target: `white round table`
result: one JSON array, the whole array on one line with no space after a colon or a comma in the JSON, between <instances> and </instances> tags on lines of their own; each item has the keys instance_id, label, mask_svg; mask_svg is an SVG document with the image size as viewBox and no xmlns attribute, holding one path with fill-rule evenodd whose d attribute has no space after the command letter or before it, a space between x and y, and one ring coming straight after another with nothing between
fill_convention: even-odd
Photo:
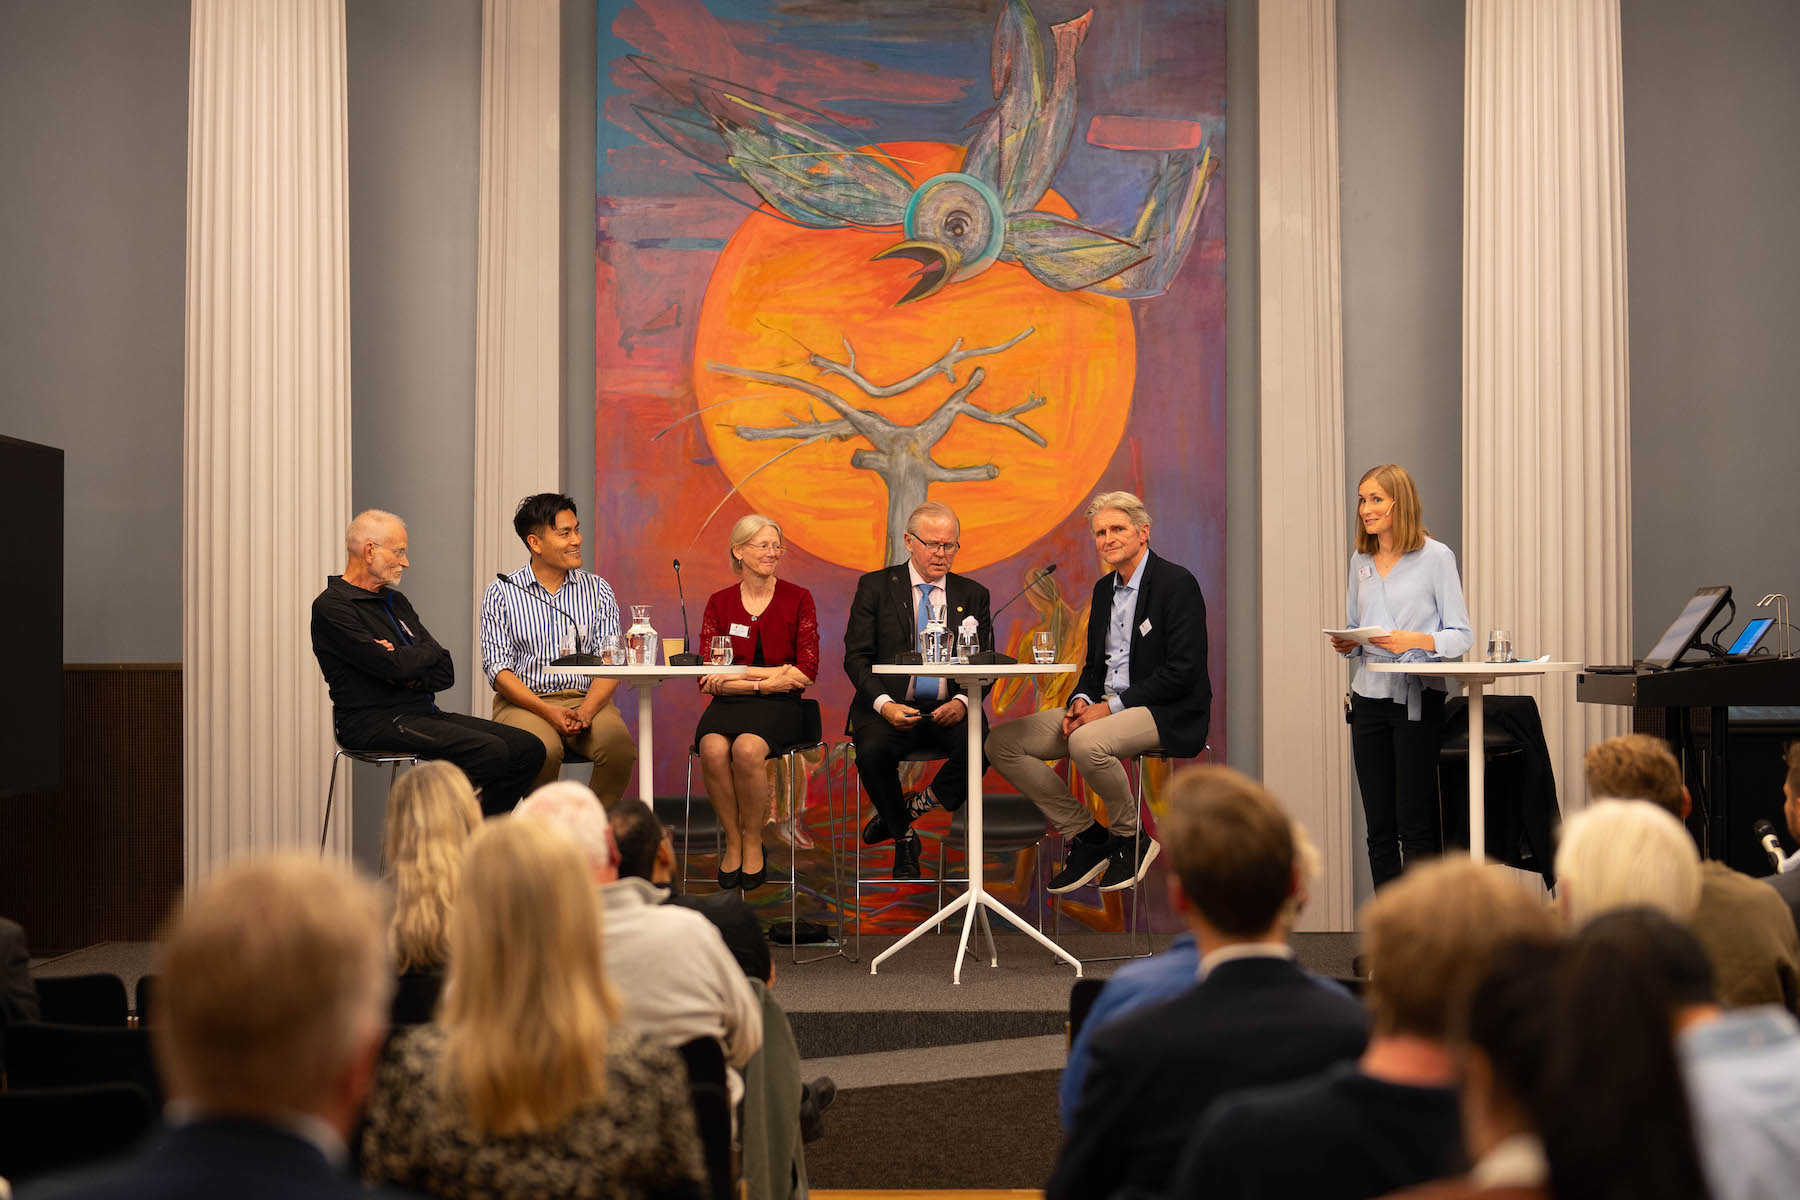
<instances>
[{"instance_id":1,"label":"white round table","mask_svg":"<svg viewBox=\"0 0 1800 1200\"><path fill-rule=\"evenodd\" d=\"M680 666L658 665L636 666L567 666L555 668L556 673L615 679L634 689L638 696L638 738L637 751L640 798L645 804L653 806L653 765L652 692L666 680L681 678L697 678L714 674L743 674L748 669L742 664L726 666Z\"/></svg>"},{"instance_id":2,"label":"white round table","mask_svg":"<svg viewBox=\"0 0 1800 1200\"><path fill-rule=\"evenodd\" d=\"M876 974L880 963L962 909L967 910L953 970L953 983L959 985L962 960L967 953L971 929L978 913L987 942L991 967L998 967L997 952L986 913L989 908L1075 967L1077 978L1082 975L1082 963L985 890L982 863L982 723L979 712L984 689L1000 679L1075 673L1079 665L1066 663L993 665L945 663L903 666L882 663L871 668L875 675L932 677L958 680L967 690L970 702L967 724L967 815L969 880L967 890L871 961L871 974Z\"/></svg>"},{"instance_id":3,"label":"white round table","mask_svg":"<svg viewBox=\"0 0 1800 1200\"><path fill-rule=\"evenodd\" d=\"M1470 852L1477 862L1485 858L1485 770L1483 688L1499 679L1579 671L1582 665L1574 662L1395 662L1369 663L1367 669L1379 673L1411 674L1427 677L1449 678L1461 681L1467 690L1469 730L1469 830Z\"/></svg>"}]
</instances>

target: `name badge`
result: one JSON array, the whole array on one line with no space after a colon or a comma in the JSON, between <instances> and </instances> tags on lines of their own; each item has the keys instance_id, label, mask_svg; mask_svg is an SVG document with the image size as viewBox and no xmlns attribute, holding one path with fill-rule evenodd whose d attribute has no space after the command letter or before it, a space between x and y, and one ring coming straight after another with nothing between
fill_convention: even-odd
<instances>
[{"instance_id":1,"label":"name badge","mask_svg":"<svg viewBox=\"0 0 1800 1200\"><path fill-rule=\"evenodd\" d=\"M1152 623L1147 617L1139 626L1140 635L1148 635L1152 628Z\"/></svg>"},{"instance_id":2,"label":"name badge","mask_svg":"<svg viewBox=\"0 0 1800 1200\"><path fill-rule=\"evenodd\" d=\"M1359 578L1364 579L1368 579L1371 575L1373 571L1372 566L1365 564L1359 568Z\"/></svg>"},{"instance_id":3,"label":"name badge","mask_svg":"<svg viewBox=\"0 0 1800 1200\"><path fill-rule=\"evenodd\" d=\"M750 637L750 632L748 625L741 623L731 623L729 630L730 635L736 637Z\"/></svg>"},{"instance_id":4,"label":"name badge","mask_svg":"<svg viewBox=\"0 0 1800 1200\"><path fill-rule=\"evenodd\" d=\"M416 636L403 619L398 622L408 638L412 638L416 639Z\"/></svg>"}]
</instances>

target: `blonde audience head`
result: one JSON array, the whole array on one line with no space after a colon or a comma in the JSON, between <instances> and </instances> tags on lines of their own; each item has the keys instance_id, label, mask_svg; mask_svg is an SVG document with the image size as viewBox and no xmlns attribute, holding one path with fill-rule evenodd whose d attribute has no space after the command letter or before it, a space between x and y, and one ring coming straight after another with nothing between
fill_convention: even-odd
<instances>
[{"instance_id":1,"label":"blonde audience head","mask_svg":"<svg viewBox=\"0 0 1800 1200\"><path fill-rule=\"evenodd\" d=\"M1645 734L1629 734L1604 740L1590 747L1585 756L1584 768L1589 796L1594 799L1609 798L1650 801L1680 819L1685 816L1687 797L1680 765L1669 746L1663 739Z\"/></svg>"},{"instance_id":2,"label":"blonde audience head","mask_svg":"<svg viewBox=\"0 0 1800 1200\"><path fill-rule=\"evenodd\" d=\"M402 774L389 791L383 859L394 883L395 906L387 940L396 969L403 972L441 968L446 959L449 919L458 888L465 844L483 820L473 789L464 773L451 762L427 761Z\"/></svg>"},{"instance_id":3,"label":"blonde audience head","mask_svg":"<svg viewBox=\"0 0 1800 1200\"><path fill-rule=\"evenodd\" d=\"M513 810L513 816L537 823L573 843L581 853L587 865L592 884L601 884L617 878L617 853L608 815L595 793L586 785L572 781L558 780L541 786L526 797Z\"/></svg>"},{"instance_id":4,"label":"blonde audience head","mask_svg":"<svg viewBox=\"0 0 1800 1200\"><path fill-rule=\"evenodd\" d=\"M158 959L159 985L153 1041L171 1096L209 1112L269 1116L299 1113L320 1116L347 1134L366 1094L385 1030L392 978L383 948L381 902L375 889L346 869L311 856L288 855L233 866L196 889L164 928Z\"/></svg>"},{"instance_id":5,"label":"blonde audience head","mask_svg":"<svg viewBox=\"0 0 1800 1200\"><path fill-rule=\"evenodd\" d=\"M1555 922L1548 910L1513 880L1494 869L1461 857L1431 861L1411 869L1382 888L1362 909L1363 946L1370 976L1366 994L1375 1036L1409 1036L1444 1042L1450 1033L1459 1002L1488 969L1498 948L1512 941L1554 938Z\"/></svg>"},{"instance_id":6,"label":"blonde audience head","mask_svg":"<svg viewBox=\"0 0 1800 1200\"><path fill-rule=\"evenodd\" d=\"M474 1130L495 1135L532 1134L553 1129L578 1108L605 1098L607 1034L618 1013L603 972L601 917L587 864L573 842L539 823L514 817L488 822L470 843L464 866L463 885L451 923L449 968L438 1020L446 1032L443 1066L445 1091L460 1101Z\"/></svg>"},{"instance_id":7,"label":"blonde audience head","mask_svg":"<svg viewBox=\"0 0 1800 1200\"><path fill-rule=\"evenodd\" d=\"M1565 823L1555 859L1559 898L1568 927L1573 931L1601 913L1618 908L1638 906L1653 908L1684 924L1691 920L1700 900L1701 878L1698 852L1684 825L1672 814L1657 805L1637 800L1604 799L1593 803Z\"/></svg>"}]
</instances>

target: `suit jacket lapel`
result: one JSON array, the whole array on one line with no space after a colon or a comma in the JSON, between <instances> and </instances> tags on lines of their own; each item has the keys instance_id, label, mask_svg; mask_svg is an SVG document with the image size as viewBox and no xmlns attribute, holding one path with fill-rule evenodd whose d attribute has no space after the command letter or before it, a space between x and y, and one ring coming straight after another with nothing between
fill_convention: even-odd
<instances>
[{"instance_id":1,"label":"suit jacket lapel","mask_svg":"<svg viewBox=\"0 0 1800 1200\"><path fill-rule=\"evenodd\" d=\"M890 569L889 578L897 596L899 606L898 611L902 617L901 635L903 650L913 649L917 617L913 593L907 568L904 563Z\"/></svg>"},{"instance_id":2,"label":"suit jacket lapel","mask_svg":"<svg viewBox=\"0 0 1800 1200\"><path fill-rule=\"evenodd\" d=\"M1146 549L1146 558L1143 571L1137 591L1131 634L1134 648L1142 636L1139 631L1144 621L1148 616L1154 564L1154 555Z\"/></svg>"}]
</instances>

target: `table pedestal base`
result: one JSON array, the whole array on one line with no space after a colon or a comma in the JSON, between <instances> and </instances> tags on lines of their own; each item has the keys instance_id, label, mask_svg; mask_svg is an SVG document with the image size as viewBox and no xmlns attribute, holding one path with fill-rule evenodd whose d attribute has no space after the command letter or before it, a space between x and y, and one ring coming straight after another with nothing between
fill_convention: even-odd
<instances>
[{"instance_id":1,"label":"table pedestal base","mask_svg":"<svg viewBox=\"0 0 1800 1200\"><path fill-rule=\"evenodd\" d=\"M960 973L964 958L969 952L969 942L973 926L978 916L987 944L991 967L998 967L997 950L986 910L991 909L1058 956L1074 966L1077 978L1082 976L1083 968L1080 961L984 890L970 890L957 898L908 933L899 941L871 960L871 975L876 974L882 961L893 955L961 910L966 910L953 975L953 983L960 985Z\"/></svg>"}]
</instances>

